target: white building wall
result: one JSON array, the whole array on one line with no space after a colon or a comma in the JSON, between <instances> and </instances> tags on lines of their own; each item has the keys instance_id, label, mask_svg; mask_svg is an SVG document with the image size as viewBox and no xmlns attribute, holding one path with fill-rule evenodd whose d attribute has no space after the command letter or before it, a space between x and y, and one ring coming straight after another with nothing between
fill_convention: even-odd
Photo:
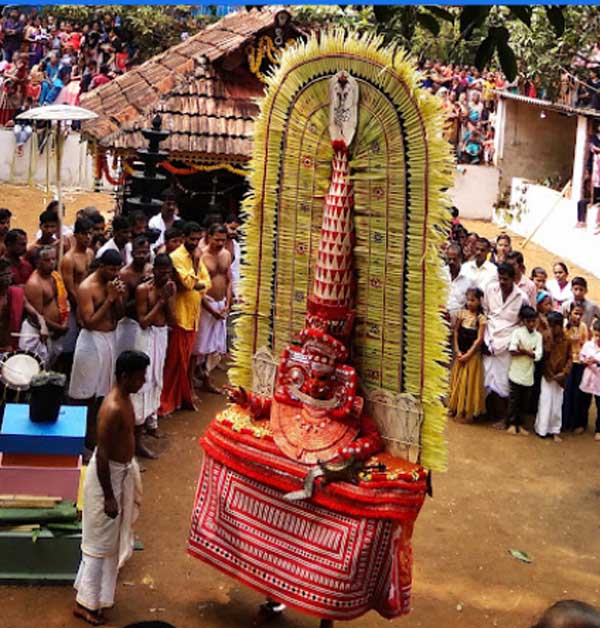
<instances>
[{"instance_id":1,"label":"white building wall","mask_svg":"<svg viewBox=\"0 0 600 628\"><path fill-rule=\"evenodd\" d=\"M56 177L56 166L55 153L51 149L48 161L48 143L40 155L37 146L37 138L33 135L24 146L21 155L17 155L15 139L12 129L0 128L0 182L35 185L46 185L47 179L52 186ZM81 142L79 133L73 132L66 137L61 168L61 180L64 188L77 188L92 191L94 187L94 173L93 158L88 154L86 141Z\"/></svg>"},{"instance_id":2,"label":"white building wall","mask_svg":"<svg viewBox=\"0 0 600 628\"><path fill-rule=\"evenodd\" d=\"M511 203L516 204L520 203L522 208L520 216L507 225L510 229L524 238L528 238L537 228L531 240L556 255L556 258L576 264L600 279L600 255L598 255L598 236L594 236L597 208L588 210L587 229L574 229L577 218L577 201L569 199L561 198L559 192L543 186L529 184L522 179L513 178L511 194ZM501 214L494 217L494 221L504 226L506 222ZM522 250L522 242L514 243L515 248ZM525 184L526 191L522 192Z\"/></svg>"}]
</instances>

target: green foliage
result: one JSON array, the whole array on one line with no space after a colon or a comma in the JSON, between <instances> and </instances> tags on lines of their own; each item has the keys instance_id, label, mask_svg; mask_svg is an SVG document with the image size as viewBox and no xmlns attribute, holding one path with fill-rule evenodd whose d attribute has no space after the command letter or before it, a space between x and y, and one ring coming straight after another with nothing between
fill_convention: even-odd
<instances>
[{"instance_id":1,"label":"green foliage","mask_svg":"<svg viewBox=\"0 0 600 628\"><path fill-rule=\"evenodd\" d=\"M502 69L510 82L519 74L530 79L536 76L540 86L550 95L556 92L561 66L568 65L576 52L597 42L597 34L600 30L600 8L596 6L471 6L459 7L376 5L372 6L300 6L296 19L317 27L330 25L347 27L354 30L376 32L382 35L388 43L393 43L407 49L419 58L438 58L446 62L475 65L481 70L487 67Z\"/></svg>"}]
</instances>

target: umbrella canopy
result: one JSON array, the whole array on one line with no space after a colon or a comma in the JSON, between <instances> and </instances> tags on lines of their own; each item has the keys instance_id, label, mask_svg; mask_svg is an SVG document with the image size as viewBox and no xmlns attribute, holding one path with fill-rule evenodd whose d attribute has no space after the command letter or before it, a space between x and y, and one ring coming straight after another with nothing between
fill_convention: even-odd
<instances>
[{"instance_id":1,"label":"umbrella canopy","mask_svg":"<svg viewBox=\"0 0 600 628\"><path fill-rule=\"evenodd\" d=\"M16 119L25 120L53 120L62 121L89 120L97 118L97 114L84 108L77 106L62 104L56 105L48 105L35 108L26 111L16 116Z\"/></svg>"}]
</instances>

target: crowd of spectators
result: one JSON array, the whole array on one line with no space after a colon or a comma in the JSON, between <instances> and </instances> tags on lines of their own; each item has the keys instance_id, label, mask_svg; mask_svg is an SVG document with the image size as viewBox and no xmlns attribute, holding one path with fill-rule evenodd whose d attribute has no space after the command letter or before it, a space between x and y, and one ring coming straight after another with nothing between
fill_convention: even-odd
<instances>
[{"instance_id":1,"label":"crowd of spectators","mask_svg":"<svg viewBox=\"0 0 600 628\"><path fill-rule=\"evenodd\" d=\"M420 65L421 83L424 88L440 97L447 119L443 136L455 147L457 162L468 164L491 164L493 159L497 91L508 89L514 90L519 89L519 80L509 84L502 72L487 71L479 72L475 67L462 65L445 64L440 61L431 61L427 60Z\"/></svg>"},{"instance_id":2,"label":"crowd of spectators","mask_svg":"<svg viewBox=\"0 0 600 628\"><path fill-rule=\"evenodd\" d=\"M114 77L127 71L135 61L138 52L131 40L123 36L118 15L105 14L101 19L86 24L67 21L59 21L51 15L38 14L34 9L22 14L14 7L0 18L0 42L2 57L0 64L0 125L5 126L11 124L16 115L30 108L51 103L78 104L80 95L108 82Z\"/></svg>"},{"instance_id":3,"label":"crowd of spectators","mask_svg":"<svg viewBox=\"0 0 600 628\"><path fill-rule=\"evenodd\" d=\"M532 428L539 437L551 437L558 443L565 434L584 434L587 430L592 399L596 403L595 441L600 439L600 308L587 298L588 280L583 276L570 277L567 265L558 259L550 269L535 267L527 272L525 258L521 252L513 250L510 235L501 232L494 242L467 231L460 222L458 211L454 208L454 224L445 251L450 289L446 310L452 329L453 362L449 409L459 422L469 422L486 417L496 421L495 426L510 433L527 435Z\"/></svg>"}]
</instances>

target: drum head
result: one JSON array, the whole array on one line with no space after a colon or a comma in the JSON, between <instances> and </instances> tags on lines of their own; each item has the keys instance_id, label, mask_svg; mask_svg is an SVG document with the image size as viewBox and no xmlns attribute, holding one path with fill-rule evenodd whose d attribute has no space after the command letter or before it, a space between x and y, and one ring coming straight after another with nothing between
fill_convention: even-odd
<instances>
[{"instance_id":1,"label":"drum head","mask_svg":"<svg viewBox=\"0 0 600 628\"><path fill-rule=\"evenodd\" d=\"M0 364L0 372L2 379L7 387L18 390L23 390L28 388L33 377L41 372L41 365L38 359L31 354L23 353L15 353L7 356Z\"/></svg>"}]
</instances>

